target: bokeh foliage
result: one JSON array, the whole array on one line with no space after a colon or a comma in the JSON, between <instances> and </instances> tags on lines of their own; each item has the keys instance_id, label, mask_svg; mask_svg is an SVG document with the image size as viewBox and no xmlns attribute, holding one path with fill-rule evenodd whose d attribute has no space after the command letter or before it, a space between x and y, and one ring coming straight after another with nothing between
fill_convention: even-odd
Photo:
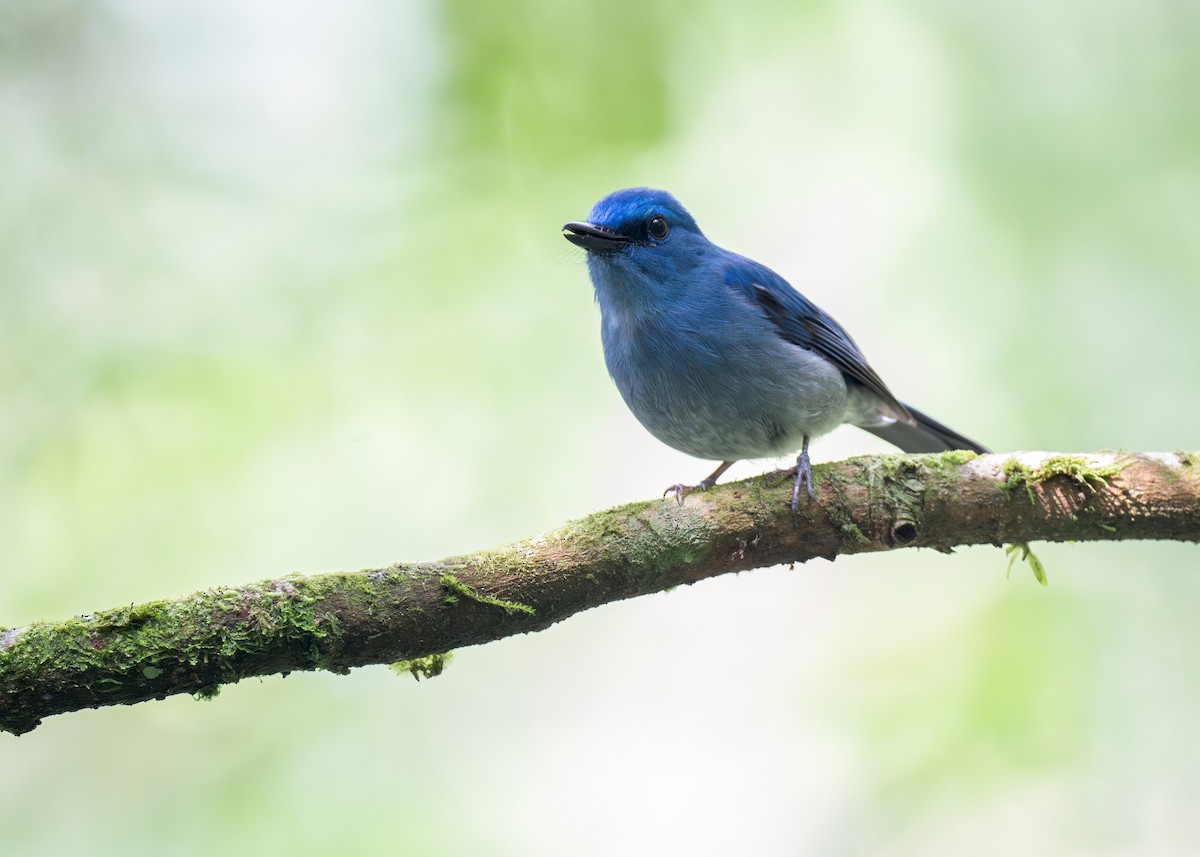
<instances>
[{"instance_id":1,"label":"bokeh foliage","mask_svg":"<svg viewBox=\"0 0 1200 857\"><path fill-rule=\"evenodd\" d=\"M7 0L0 8L0 616L9 625L267 576L435 557L515 538L708 471L651 440L628 416L604 374L585 270L557 228L619 185L670 187L713 239L770 264L847 325L897 393L998 449L1196 448L1200 359L1200 12L1184 3L969 3L553 4L179 4ZM1051 585L1044 593L1023 573L1005 581L1000 551L877 557L741 576L587 614L547 633L461 653L442 677L416 685L381 669L231 687L213 704L178 700L56 719L26 738L0 741L0 841L11 854L392 851L513 854L705 853L1044 854L1186 850L1196 840L1197 754L1189 733L1200 710L1194 545L1046 546ZM819 458L882 448L848 428L816 447Z\"/></svg>"}]
</instances>

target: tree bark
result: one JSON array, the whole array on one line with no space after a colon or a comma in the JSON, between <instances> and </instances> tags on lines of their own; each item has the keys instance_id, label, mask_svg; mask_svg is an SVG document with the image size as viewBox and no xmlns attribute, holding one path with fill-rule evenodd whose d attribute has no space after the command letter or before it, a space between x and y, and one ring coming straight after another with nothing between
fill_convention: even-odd
<instances>
[{"instance_id":1,"label":"tree bark","mask_svg":"<svg viewBox=\"0 0 1200 857\"><path fill-rule=\"evenodd\" d=\"M211 697L222 685L253 676L319 669L342 673L366 664L410 661L414 672L436 673L441 660L419 661L461 647L546 628L582 610L727 573L820 557L918 547L948 551L959 545L1138 539L1200 540L1200 453L994 454L953 452L936 455L886 455L863 457L813 467L815 497L790 514L790 482L768 485L759 477L691 495L681 506L669 499L635 503L590 515L549 533L498 548L427 563L401 563L374 570L276 578L67 619L0 629L0 730L18 734L31 731L48 715L115 704L131 704L182 692Z\"/></svg>"}]
</instances>

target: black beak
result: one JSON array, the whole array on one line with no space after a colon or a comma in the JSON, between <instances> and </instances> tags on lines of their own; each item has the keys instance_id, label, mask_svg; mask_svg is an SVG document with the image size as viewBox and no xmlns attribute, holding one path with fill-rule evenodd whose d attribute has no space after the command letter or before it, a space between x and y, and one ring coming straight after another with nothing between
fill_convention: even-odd
<instances>
[{"instance_id":1,"label":"black beak","mask_svg":"<svg viewBox=\"0 0 1200 857\"><path fill-rule=\"evenodd\" d=\"M616 252L625 245L632 243L632 239L606 227L599 226L584 222L567 222L562 228L563 235L566 239L590 252L604 254Z\"/></svg>"}]
</instances>

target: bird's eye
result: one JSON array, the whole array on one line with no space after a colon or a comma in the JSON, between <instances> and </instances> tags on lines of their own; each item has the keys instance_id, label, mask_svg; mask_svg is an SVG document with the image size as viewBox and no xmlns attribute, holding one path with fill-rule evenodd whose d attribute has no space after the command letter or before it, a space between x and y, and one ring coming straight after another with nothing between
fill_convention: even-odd
<instances>
[{"instance_id":1,"label":"bird's eye","mask_svg":"<svg viewBox=\"0 0 1200 857\"><path fill-rule=\"evenodd\" d=\"M649 220L647 224L647 229L650 236L655 239L660 240L666 238L669 232L669 226L665 218L660 215L656 215Z\"/></svg>"}]
</instances>

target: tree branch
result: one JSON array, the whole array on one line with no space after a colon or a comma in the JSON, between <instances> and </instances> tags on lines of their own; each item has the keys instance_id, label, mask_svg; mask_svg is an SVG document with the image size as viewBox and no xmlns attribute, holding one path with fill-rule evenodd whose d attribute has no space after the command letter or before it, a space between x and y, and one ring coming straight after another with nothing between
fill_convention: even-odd
<instances>
[{"instance_id":1,"label":"tree branch","mask_svg":"<svg viewBox=\"0 0 1200 857\"><path fill-rule=\"evenodd\" d=\"M1043 453L980 456L955 451L938 455L880 455L814 467L815 502L803 503L794 521L787 507L791 484L768 486L758 477L690 496L682 507L664 500L635 503L591 515L550 533L499 548L428 563L401 564L357 572L282 577L68 619L0 630L0 729L17 734L32 731L48 715L115 704L130 704L184 692L205 696L246 677L320 668L343 674L355 666L417 659L515 634L542 630L584 609L727 573L818 558L915 546L947 551L959 545L1138 539L1200 540L1200 453L1067 455Z\"/></svg>"}]
</instances>

